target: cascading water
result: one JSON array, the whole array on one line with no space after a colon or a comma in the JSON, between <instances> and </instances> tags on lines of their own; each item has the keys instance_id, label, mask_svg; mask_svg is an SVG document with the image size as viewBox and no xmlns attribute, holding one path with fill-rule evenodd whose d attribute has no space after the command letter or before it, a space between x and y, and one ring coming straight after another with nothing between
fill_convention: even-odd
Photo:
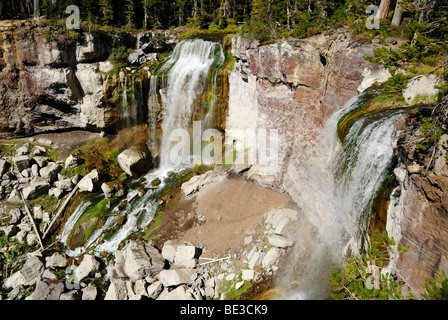
<instances>
[{"instance_id":1,"label":"cascading water","mask_svg":"<svg viewBox=\"0 0 448 320\"><path fill-rule=\"evenodd\" d=\"M207 89L214 89L213 85L216 85L217 70L222 66L225 60L221 44L197 39L183 41L177 45L171 57L156 68L151 78L148 101L151 147L155 147L156 135L156 115L154 111L158 99L157 94L161 94L164 113L162 129L163 133L161 145L161 155L162 165L148 174L143 182L143 186L150 186L152 180L158 177L162 182L156 190L148 190L142 197L137 190L129 191L125 200L126 204L125 208L116 207L111 210L110 215L101 227L94 231L84 245L67 252L70 256L76 256L94 246L97 252L113 252L126 237L137 230L141 230L151 222L157 210L159 196L165 185L164 180L168 172L178 170L170 164L169 154L171 145L170 134L174 129L184 129L191 131L193 117L195 112L195 105ZM124 119L133 119L136 114L135 108L138 104L135 95L135 78L133 74L129 75L125 74L124 85L122 96L123 105L129 107ZM67 221L59 239L66 245L77 223L95 199L90 198L84 201L72 214ZM116 215L126 215L126 222L121 226L116 226ZM211 104L215 103L216 99L211 98ZM207 88L208 83L212 83L211 87ZM207 116L211 112L206 112Z\"/></svg>"},{"instance_id":2,"label":"cascading water","mask_svg":"<svg viewBox=\"0 0 448 320\"><path fill-rule=\"evenodd\" d=\"M199 97L205 92L208 83L212 82L212 90L216 85L217 70L225 63L225 58L221 44L199 39L182 41L176 47L171 58L165 63L155 70L151 79L151 88L150 99L154 99L157 92L156 83L160 77L163 104L165 112L162 127L163 134L160 155L160 169L172 169L173 165L170 159L170 151L173 144L170 140L171 133L176 129L184 129L191 132L193 118L195 107ZM205 117L208 122L213 115L214 105L216 101L215 97L212 97L211 105Z\"/></svg>"},{"instance_id":3,"label":"cascading water","mask_svg":"<svg viewBox=\"0 0 448 320\"><path fill-rule=\"evenodd\" d=\"M361 118L351 127L344 141L340 141L337 134L339 118L357 108L366 99L366 95L360 95L349 102L344 109L336 113L326 122L320 138L312 151L313 156L301 169L304 192L296 200L307 221L313 226L314 233L311 240L309 234L298 232L296 236L298 245L295 249L293 266L282 273L281 287L294 282L294 288L287 290L284 297L294 299L315 299L327 297L328 281L331 269L339 267L344 256L350 252L357 253L361 249L363 237L367 230L369 219L377 193L389 175L394 159L391 138L395 122L400 118L400 114L385 114Z\"/></svg>"}]
</instances>

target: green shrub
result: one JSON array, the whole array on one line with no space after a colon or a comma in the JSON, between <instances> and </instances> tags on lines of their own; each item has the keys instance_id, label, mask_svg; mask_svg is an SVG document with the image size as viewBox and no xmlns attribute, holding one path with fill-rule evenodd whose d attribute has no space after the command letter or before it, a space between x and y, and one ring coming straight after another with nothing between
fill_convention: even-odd
<instances>
[{"instance_id":1,"label":"green shrub","mask_svg":"<svg viewBox=\"0 0 448 320\"><path fill-rule=\"evenodd\" d=\"M132 53L133 50L122 46L121 47L115 48L112 49L110 55L108 59L115 64L120 65L126 65L128 56Z\"/></svg>"}]
</instances>

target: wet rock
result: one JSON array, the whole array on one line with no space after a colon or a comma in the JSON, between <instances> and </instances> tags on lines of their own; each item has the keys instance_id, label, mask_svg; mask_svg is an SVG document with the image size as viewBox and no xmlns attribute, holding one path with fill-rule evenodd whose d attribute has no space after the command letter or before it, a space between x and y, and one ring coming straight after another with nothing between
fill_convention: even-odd
<instances>
[{"instance_id":1,"label":"wet rock","mask_svg":"<svg viewBox=\"0 0 448 320\"><path fill-rule=\"evenodd\" d=\"M135 177L147 173L151 167L153 160L151 153L146 144L142 143L127 149L118 155L117 159L120 167L124 171L129 175Z\"/></svg>"},{"instance_id":2,"label":"wet rock","mask_svg":"<svg viewBox=\"0 0 448 320\"><path fill-rule=\"evenodd\" d=\"M117 180L110 182L106 182L101 185L101 188L104 193L106 198L119 198L124 196L125 195L125 191L124 186L122 182L118 180Z\"/></svg>"}]
</instances>

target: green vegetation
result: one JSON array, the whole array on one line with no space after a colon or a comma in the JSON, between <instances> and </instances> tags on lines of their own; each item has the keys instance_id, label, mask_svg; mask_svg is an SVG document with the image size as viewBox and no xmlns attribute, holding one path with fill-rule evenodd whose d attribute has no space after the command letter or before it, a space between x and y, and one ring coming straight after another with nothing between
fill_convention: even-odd
<instances>
[{"instance_id":1,"label":"green vegetation","mask_svg":"<svg viewBox=\"0 0 448 320\"><path fill-rule=\"evenodd\" d=\"M30 201L31 206L42 206L44 210L50 213L51 213L55 210L57 206L59 201L56 197L52 197L46 194L45 194L35 199Z\"/></svg>"},{"instance_id":2,"label":"green vegetation","mask_svg":"<svg viewBox=\"0 0 448 320\"><path fill-rule=\"evenodd\" d=\"M444 271L440 272L436 272L434 277L425 280L425 292L423 295L424 298L428 300L448 300L448 279Z\"/></svg>"},{"instance_id":3,"label":"green vegetation","mask_svg":"<svg viewBox=\"0 0 448 320\"><path fill-rule=\"evenodd\" d=\"M387 266L397 252L405 252L410 248L403 248L400 244L396 245L394 239L388 237L386 232L380 233L377 229L371 237L368 247L362 255L351 255L346 264L342 272L335 270L331 272L331 278L329 281L333 289L333 293L332 298L338 300L344 299L367 300L410 299L415 298L411 293L405 294L406 289L406 285L404 281L396 278L388 273L382 274L382 269Z\"/></svg>"}]
</instances>

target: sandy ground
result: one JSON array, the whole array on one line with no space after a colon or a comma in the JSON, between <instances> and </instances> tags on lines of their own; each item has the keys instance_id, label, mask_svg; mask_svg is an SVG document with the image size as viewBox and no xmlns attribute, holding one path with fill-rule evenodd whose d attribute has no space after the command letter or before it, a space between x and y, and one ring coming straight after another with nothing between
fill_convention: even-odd
<instances>
[{"instance_id":1,"label":"sandy ground","mask_svg":"<svg viewBox=\"0 0 448 320\"><path fill-rule=\"evenodd\" d=\"M159 230L159 238L156 244L161 247L166 240L173 239L189 242L204 248L203 255L210 258L221 258L226 256L231 252L237 252L243 245L245 236L255 231L260 222L264 220L264 213L274 208L291 206L291 200L289 196L269 188L265 188L240 176L228 176L218 182L209 184L201 188L197 194L187 199L182 195L182 199L173 200L164 208L165 216L163 220L163 225Z\"/></svg>"}]
</instances>

